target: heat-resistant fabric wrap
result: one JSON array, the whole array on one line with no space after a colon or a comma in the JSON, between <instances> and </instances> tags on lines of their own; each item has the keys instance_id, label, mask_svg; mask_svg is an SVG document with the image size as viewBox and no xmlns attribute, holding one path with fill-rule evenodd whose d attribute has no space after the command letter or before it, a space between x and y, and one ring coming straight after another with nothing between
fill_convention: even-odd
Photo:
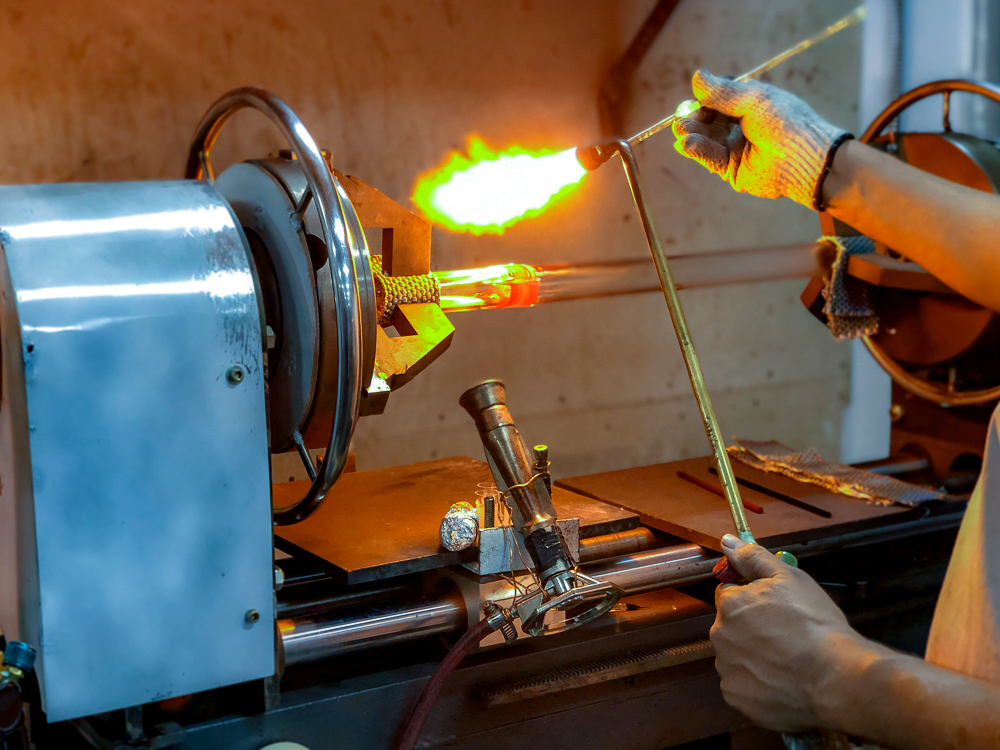
<instances>
[{"instance_id":1,"label":"heat-resistant fabric wrap","mask_svg":"<svg viewBox=\"0 0 1000 750\"><path fill-rule=\"evenodd\" d=\"M371 258L371 265L377 292L379 323L386 324L398 305L416 303L431 303L440 304L440 284L433 274L410 276L389 276L383 273L381 256L374 254Z\"/></svg>"},{"instance_id":2,"label":"heat-resistant fabric wrap","mask_svg":"<svg viewBox=\"0 0 1000 750\"><path fill-rule=\"evenodd\" d=\"M837 493L884 505L895 503L913 506L929 500L945 498L945 493L929 487L917 485L854 467L835 463L825 460L814 450L796 451L776 441L763 441L737 440L736 445L728 448L730 455L746 465L768 472L782 474L798 481L815 484Z\"/></svg>"},{"instance_id":3,"label":"heat-resistant fabric wrap","mask_svg":"<svg viewBox=\"0 0 1000 750\"><path fill-rule=\"evenodd\" d=\"M878 329L878 318L875 312L869 287L866 282L848 275L847 268L850 256L875 252L874 242L869 238L859 235L842 237L823 237L821 241L829 242L836 247L837 252L830 276L822 292L825 302L823 311L827 316L828 325L836 340L854 339L875 334Z\"/></svg>"}]
</instances>

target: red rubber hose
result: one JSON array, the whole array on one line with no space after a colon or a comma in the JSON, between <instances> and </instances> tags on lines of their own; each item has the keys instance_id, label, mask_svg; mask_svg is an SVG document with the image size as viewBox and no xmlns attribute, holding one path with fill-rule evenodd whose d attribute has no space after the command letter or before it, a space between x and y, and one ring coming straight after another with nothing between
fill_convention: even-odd
<instances>
[{"instance_id":1,"label":"red rubber hose","mask_svg":"<svg viewBox=\"0 0 1000 750\"><path fill-rule=\"evenodd\" d=\"M439 665L425 687L410 717L399 745L399 750L413 750L422 728L431 710L447 679L466 655L476 647L476 645L495 629L484 619L471 628L452 648Z\"/></svg>"}]
</instances>

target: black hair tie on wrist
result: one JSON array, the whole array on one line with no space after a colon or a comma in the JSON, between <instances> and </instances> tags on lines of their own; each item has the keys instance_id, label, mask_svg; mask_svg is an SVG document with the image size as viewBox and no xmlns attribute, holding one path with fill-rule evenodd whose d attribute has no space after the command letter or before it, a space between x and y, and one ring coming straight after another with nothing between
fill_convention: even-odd
<instances>
[{"instance_id":1,"label":"black hair tie on wrist","mask_svg":"<svg viewBox=\"0 0 1000 750\"><path fill-rule=\"evenodd\" d=\"M813 198L813 207L817 212L821 212L825 210L825 204L823 200L823 186L832 166L836 153L840 146L846 142L855 138L853 134L845 131L835 139L827 153L823 168L820 175Z\"/></svg>"}]
</instances>

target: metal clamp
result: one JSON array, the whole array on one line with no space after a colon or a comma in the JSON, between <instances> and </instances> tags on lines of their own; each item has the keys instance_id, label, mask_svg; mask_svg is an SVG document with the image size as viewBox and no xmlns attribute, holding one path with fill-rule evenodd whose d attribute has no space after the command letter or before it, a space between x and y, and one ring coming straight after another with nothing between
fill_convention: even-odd
<instances>
[{"instance_id":1,"label":"metal clamp","mask_svg":"<svg viewBox=\"0 0 1000 750\"><path fill-rule=\"evenodd\" d=\"M530 635L535 636L564 631L578 626L595 619L611 610L624 594L621 588L610 582L601 582L578 571L572 571L569 575L577 582L583 583L562 594L549 598L543 597L542 601L528 616L522 616L522 630ZM599 596L601 600L582 612L558 622L547 624L544 621L546 614L552 611L567 611Z\"/></svg>"},{"instance_id":2,"label":"metal clamp","mask_svg":"<svg viewBox=\"0 0 1000 750\"><path fill-rule=\"evenodd\" d=\"M484 617L490 625L495 631L499 630L502 634L506 643L509 644L517 640L517 633L514 623L514 618L509 610L497 604L493 601L486 601L483 606Z\"/></svg>"},{"instance_id":3,"label":"metal clamp","mask_svg":"<svg viewBox=\"0 0 1000 750\"><path fill-rule=\"evenodd\" d=\"M362 352L361 309L355 262L355 241L347 227L344 208L329 169L318 146L295 113L277 96L260 88L240 88L225 94L211 106L199 125L190 149L185 175L187 179L213 178L209 154L225 123L237 110L253 108L267 115L280 129L293 147L309 186L312 201L316 206L327 249L335 293L337 336L337 399L331 433L324 460L306 495L299 501L274 512L274 525L289 525L302 521L318 508L344 469L359 413L362 388Z\"/></svg>"}]
</instances>

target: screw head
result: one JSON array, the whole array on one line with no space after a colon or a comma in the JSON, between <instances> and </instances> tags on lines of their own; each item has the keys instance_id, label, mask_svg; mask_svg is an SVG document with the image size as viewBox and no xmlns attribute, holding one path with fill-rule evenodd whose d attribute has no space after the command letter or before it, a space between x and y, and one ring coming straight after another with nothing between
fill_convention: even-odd
<instances>
[{"instance_id":1,"label":"screw head","mask_svg":"<svg viewBox=\"0 0 1000 750\"><path fill-rule=\"evenodd\" d=\"M250 624L254 624L258 622L260 618L260 613L254 609L249 609L245 614L245 621Z\"/></svg>"},{"instance_id":2,"label":"screw head","mask_svg":"<svg viewBox=\"0 0 1000 750\"><path fill-rule=\"evenodd\" d=\"M245 376L243 368L239 364L231 367L227 370L226 377L227 381L232 385L237 385L241 383Z\"/></svg>"}]
</instances>

